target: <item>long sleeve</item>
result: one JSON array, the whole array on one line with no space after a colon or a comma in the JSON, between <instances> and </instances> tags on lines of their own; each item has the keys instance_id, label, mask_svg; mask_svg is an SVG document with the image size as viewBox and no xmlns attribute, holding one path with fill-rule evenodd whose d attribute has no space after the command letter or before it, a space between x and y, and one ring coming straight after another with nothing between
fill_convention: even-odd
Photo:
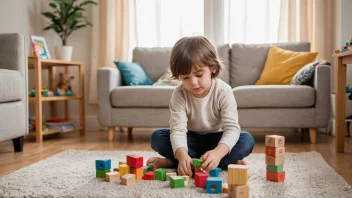
<instances>
[{"instance_id":1,"label":"long sleeve","mask_svg":"<svg viewBox=\"0 0 352 198\"><path fill-rule=\"evenodd\" d=\"M221 139L219 143L223 143L227 145L229 149L229 153L230 152L239 139L241 129L239 124L238 121L238 117L237 104L235 98L231 89L225 89L223 93L223 97L221 97L220 102L220 111L221 119L223 134Z\"/></svg>"},{"instance_id":2,"label":"long sleeve","mask_svg":"<svg viewBox=\"0 0 352 198\"><path fill-rule=\"evenodd\" d=\"M173 94L170 103L170 108L171 116L169 124L170 124L170 138L174 154L176 154L175 153L177 149L182 147L188 150L187 141L187 123L188 119L186 113L186 109L185 100L181 92L176 89Z\"/></svg>"}]
</instances>

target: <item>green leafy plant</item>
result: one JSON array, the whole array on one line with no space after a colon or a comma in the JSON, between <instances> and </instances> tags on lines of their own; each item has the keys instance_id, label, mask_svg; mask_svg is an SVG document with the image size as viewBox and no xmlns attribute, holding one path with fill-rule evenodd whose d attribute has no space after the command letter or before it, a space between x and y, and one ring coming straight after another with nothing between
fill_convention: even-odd
<instances>
[{"instance_id":1,"label":"green leafy plant","mask_svg":"<svg viewBox=\"0 0 352 198\"><path fill-rule=\"evenodd\" d=\"M44 30L48 30L52 29L60 36L63 45L66 45L68 37L72 34L73 31L92 25L83 14L84 10L85 11L84 7L90 4L95 5L99 5L94 1L90 0L86 0L80 3L77 2L77 0L49 0L49 6L54 10L51 12L45 12L41 13L47 18L51 20L47 27L44 28Z\"/></svg>"}]
</instances>

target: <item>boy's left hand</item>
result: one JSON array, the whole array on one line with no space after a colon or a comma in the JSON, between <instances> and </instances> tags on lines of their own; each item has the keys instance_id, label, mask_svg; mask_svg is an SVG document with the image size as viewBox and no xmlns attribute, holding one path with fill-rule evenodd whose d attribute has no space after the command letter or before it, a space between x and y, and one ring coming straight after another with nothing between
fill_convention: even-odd
<instances>
[{"instance_id":1,"label":"boy's left hand","mask_svg":"<svg viewBox=\"0 0 352 198\"><path fill-rule=\"evenodd\" d=\"M203 161L202 166L200 168L201 171L204 171L209 172L209 171L214 169L218 166L221 159L220 154L216 152L218 151L213 150L207 151L201 158Z\"/></svg>"}]
</instances>

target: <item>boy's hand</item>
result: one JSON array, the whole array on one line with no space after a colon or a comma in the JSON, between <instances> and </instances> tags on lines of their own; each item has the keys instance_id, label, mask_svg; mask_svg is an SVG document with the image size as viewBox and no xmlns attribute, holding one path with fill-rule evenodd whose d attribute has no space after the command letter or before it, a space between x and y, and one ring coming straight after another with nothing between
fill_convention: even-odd
<instances>
[{"instance_id":1,"label":"boy's hand","mask_svg":"<svg viewBox=\"0 0 352 198\"><path fill-rule=\"evenodd\" d=\"M186 149L182 148L178 148L176 152L176 158L179 162L178 167L178 174L181 175L187 175L191 177L192 175L192 171L191 167L193 163L193 162L191 158L188 154Z\"/></svg>"},{"instance_id":2,"label":"boy's hand","mask_svg":"<svg viewBox=\"0 0 352 198\"><path fill-rule=\"evenodd\" d=\"M215 150L209 150L211 151L207 151L201 158L203 161L202 166L200 168L201 171L204 171L209 172L209 171L214 169L218 166L221 159L222 158L220 154Z\"/></svg>"}]
</instances>

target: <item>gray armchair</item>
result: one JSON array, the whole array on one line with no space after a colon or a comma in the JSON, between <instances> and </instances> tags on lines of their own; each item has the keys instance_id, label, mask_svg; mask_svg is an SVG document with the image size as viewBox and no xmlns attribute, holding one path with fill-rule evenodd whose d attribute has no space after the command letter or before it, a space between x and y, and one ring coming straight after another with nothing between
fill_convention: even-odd
<instances>
[{"instance_id":1,"label":"gray armchair","mask_svg":"<svg viewBox=\"0 0 352 198\"><path fill-rule=\"evenodd\" d=\"M28 82L28 74L25 39L22 35L14 33L12 34L0 34L0 142L10 140L11 140L12 138L15 152L19 152L23 150L23 144L24 136L28 134L28 88L27 90Z\"/></svg>"}]
</instances>

